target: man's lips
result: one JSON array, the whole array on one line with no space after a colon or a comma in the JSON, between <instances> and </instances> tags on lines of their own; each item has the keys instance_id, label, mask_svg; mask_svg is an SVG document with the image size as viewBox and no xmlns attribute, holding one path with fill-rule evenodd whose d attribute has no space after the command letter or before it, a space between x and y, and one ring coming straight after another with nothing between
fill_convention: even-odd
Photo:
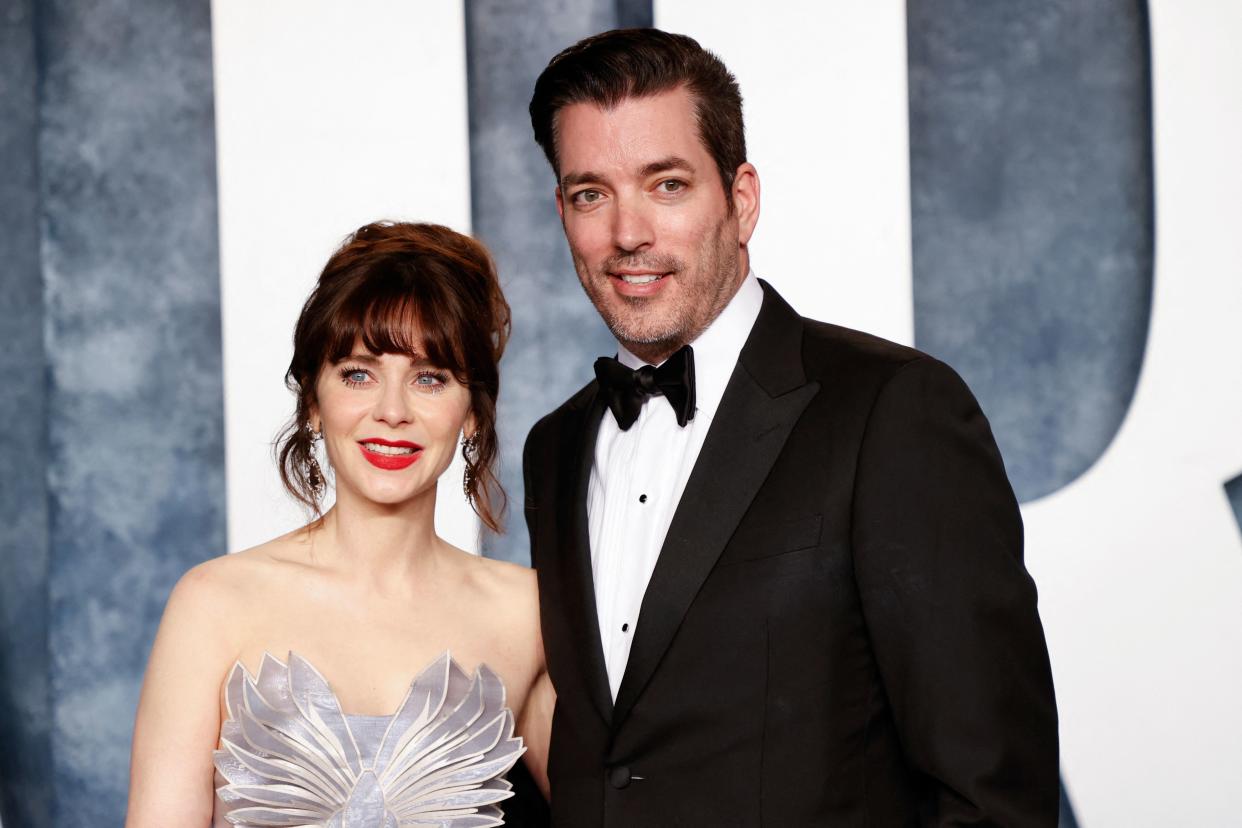
<instances>
[{"instance_id":1,"label":"man's lips","mask_svg":"<svg viewBox=\"0 0 1242 828\"><path fill-rule=\"evenodd\" d=\"M669 273L649 270L615 270L607 272L618 293L627 296L652 296L663 288Z\"/></svg>"},{"instance_id":2,"label":"man's lips","mask_svg":"<svg viewBox=\"0 0 1242 828\"><path fill-rule=\"evenodd\" d=\"M408 467L418 460L424 447L415 443L401 440L396 441L379 438L366 438L357 442L363 455L372 465L385 470L400 470Z\"/></svg>"}]
</instances>

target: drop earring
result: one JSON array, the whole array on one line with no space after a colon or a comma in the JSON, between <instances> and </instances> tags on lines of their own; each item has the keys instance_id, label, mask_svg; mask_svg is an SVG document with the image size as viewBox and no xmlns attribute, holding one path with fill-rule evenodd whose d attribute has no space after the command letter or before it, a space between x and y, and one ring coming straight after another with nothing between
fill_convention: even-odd
<instances>
[{"instance_id":1,"label":"drop earring","mask_svg":"<svg viewBox=\"0 0 1242 828\"><path fill-rule=\"evenodd\" d=\"M308 421L305 427L310 439L310 446L306 462L306 476L307 482L311 489L313 497L317 500L322 494L326 485L324 475L315 455L315 444L322 436L321 432L316 432Z\"/></svg>"},{"instance_id":2,"label":"drop earring","mask_svg":"<svg viewBox=\"0 0 1242 828\"><path fill-rule=\"evenodd\" d=\"M477 435L472 434L468 437L464 437L461 444L462 454L466 464L463 479L463 491L468 500L473 501L473 491L476 480L475 465L477 458Z\"/></svg>"}]
</instances>

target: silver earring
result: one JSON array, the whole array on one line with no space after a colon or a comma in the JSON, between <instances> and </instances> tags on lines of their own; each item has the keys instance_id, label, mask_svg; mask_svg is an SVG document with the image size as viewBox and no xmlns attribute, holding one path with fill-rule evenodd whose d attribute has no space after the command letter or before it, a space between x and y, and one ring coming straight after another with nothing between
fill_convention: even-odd
<instances>
[{"instance_id":1,"label":"silver earring","mask_svg":"<svg viewBox=\"0 0 1242 828\"><path fill-rule=\"evenodd\" d=\"M311 446L306 463L306 478L315 499L319 498L326 486L323 473L314 453L314 443L321 439L321 433L315 431L309 422L305 426L311 442Z\"/></svg>"},{"instance_id":2,"label":"silver earring","mask_svg":"<svg viewBox=\"0 0 1242 828\"><path fill-rule=\"evenodd\" d=\"M472 434L468 437L464 437L461 444L462 454L466 464L463 479L463 491L468 500L473 500L473 490L476 479L475 466L478 442L477 435Z\"/></svg>"}]
</instances>

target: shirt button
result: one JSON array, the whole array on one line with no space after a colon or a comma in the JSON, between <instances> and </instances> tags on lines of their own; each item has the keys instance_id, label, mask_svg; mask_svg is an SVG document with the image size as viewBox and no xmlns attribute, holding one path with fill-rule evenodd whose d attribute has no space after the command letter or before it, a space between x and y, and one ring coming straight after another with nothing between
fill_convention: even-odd
<instances>
[{"instance_id":1,"label":"shirt button","mask_svg":"<svg viewBox=\"0 0 1242 828\"><path fill-rule=\"evenodd\" d=\"M640 494L639 498L639 502L642 503L646 503L648 498L646 494Z\"/></svg>"},{"instance_id":2,"label":"shirt button","mask_svg":"<svg viewBox=\"0 0 1242 828\"><path fill-rule=\"evenodd\" d=\"M629 626L627 621L627 623L622 623L621 630L623 633L628 631Z\"/></svg>"},{"instance_id":3,"label":"shirt button","mask_svg":"<svg viewBox=\"0 0 1242 828\"><path fill-rule=\"evenodd\" d=\"M609 773L609 782L614 788L619 790L627 787L630 783L632 777L629 768L625 766L613 767Z\"/></svg>"}]
</instances>

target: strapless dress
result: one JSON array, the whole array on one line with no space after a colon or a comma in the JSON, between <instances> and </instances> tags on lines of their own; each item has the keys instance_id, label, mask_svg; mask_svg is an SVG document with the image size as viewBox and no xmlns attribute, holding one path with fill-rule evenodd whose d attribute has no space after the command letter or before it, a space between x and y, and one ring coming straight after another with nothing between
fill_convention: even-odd
<instances>
[{"instance_id":1,"label":"strapless dress","mask_svg":"<svg viewBox=\"0 0 1242 828\"><path fill-rule=\"evenodd\" d=\"M360 828L410 828L427 825L442 828L480 828L505 824L500 802L513 795L505 775L524 751L521 738L513 735L514 718L505 704L505 688L499 677L483 664L470 677L446 652L416 677L397 712L389 716L345 715L329 683L309 662L290 652L287 664L265 653L256 679L238 662L225 685L227 712L214 762L217 771L213 826Z\"/></svg>"}]
</instances>

